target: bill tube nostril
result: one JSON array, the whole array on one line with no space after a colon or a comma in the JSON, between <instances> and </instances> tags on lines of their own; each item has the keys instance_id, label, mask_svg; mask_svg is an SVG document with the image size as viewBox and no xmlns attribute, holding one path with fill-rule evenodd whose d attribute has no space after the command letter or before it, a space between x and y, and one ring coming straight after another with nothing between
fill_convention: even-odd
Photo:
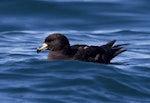
<instances>
[{"instance_id":1,"label":"bill tube nostril","mask_svg":"<svg viewBox=\"0 0 150 103\"><path fill-rule=\"evenodd\" d=\"M43 43L43 45L41 47L37 48L37 53L38 53L44 50L48 49L48 45L45 43Z\"/></svg>"}]
</instances>

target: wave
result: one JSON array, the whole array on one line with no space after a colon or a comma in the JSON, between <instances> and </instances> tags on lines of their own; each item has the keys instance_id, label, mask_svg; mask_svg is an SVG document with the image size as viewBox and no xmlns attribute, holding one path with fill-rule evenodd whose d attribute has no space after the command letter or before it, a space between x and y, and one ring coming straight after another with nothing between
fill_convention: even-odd
<instances>
[{"instance_id":1,"label":"wave","mask_svg":"<svg viewBox=\"0 0 150 103\"><path fill-rule=\"evenodd\" d=\"M40 60L30 60L32 61L20 62L16 63L12 65L11 64L11 68L1 72L1 77L0 77L2 80L2 77L10 81L8 86L8 83L4 81L1 83L7 83L7 86L1 86L0 91L1 89L1 92L9 93L13 93L14 94L14 98L16 98L18 93L21 94L23 93L24 95L21 99L23 102L26 98L27 101L33 99L35 103L35 101L39 100L36 98L43 98L43 100L54 101L58 100L58 102L68 102L66 103L73 102L79 99L79 102L92 102L93 100L96 102L105 102L103 101L112 102L120 102L124 99L124 102L148 102L149 100L149 93L145 90L149 90L144 86L146 86L148 82L143 82L147 79L145 78L137 75L131 72L123 70L118 68L113 65L108 65L89 63L82 62L76 61L54 61L52 62ZM140 84L133 81L137 81L141 83L142 84ZM14 81L17 85L13 85ZM115 97L123 97L123 99ZM69 97L65 94L69 94ZM11 99L11 97L7 98ZM29 95L30 93L31 97ZM67 100L65 99L68 98Z\"/></svg>"},{"instance_id":2,"label":"wave","mask_svg":"<svg viewBox=\"0 0 150 103\"><path fill-rule=\"evenodd\" d=\"M101 29L103 30L88 30L90 31L86 30L87 31L81 30L40 30L42 31L36 30L18 30L4 31L0 32L2 36L2 34L8 34L12 33L17 34L23 33L21 34L42 34L40 33L45 34L50 34L58 32L65 34L65 33L67 34L71 34L69 33L79 35L80 33L83 34L85 33L86 35L86 33L91 34L105 34L120 33L129 33L134 35L135 34L150 34L150 31L143 30L131 29L103 29L105 30Z\"/></svg>"},{"instance_id":3,"label":"wave","mask_svg":"<svg viewBox=\"0 0 150 103\"><path fill-rule=\"evenodd\" d=\"M135 0L138 2L127 2L124 0L74 0L71 1L67 0L27 0L23 1L17 0L9 1L11 0L2 0L0 4L0 47L0 81L1 85L0 88L1 102L8 103L12 102L17 103L60 103L97 103L101 102L114 103L150 103L149 72L150 68L149 60L150 56L149 47L149 14L149 0ZM68 37L71 45L75 44L102 45L111 40L117 40L117 43L130 43L130 45L126 46L127 52L123 53L113 60L111 64L102 64L69 60L47 61L47 55L50 51L46 51L40 54L36 54L36 49L44 40L47 35L56 32L62 33Z\"/></svg>"}]
</instances>

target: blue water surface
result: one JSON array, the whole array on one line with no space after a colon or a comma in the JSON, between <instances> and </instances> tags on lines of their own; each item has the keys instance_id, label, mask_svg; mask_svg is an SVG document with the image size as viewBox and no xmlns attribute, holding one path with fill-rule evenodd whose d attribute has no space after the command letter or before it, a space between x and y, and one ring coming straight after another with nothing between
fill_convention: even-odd
<instances>
[{"instance_id":1,"label":"blue water surface","mask_svg":"<svg viewBox=\"0 0 150 103\"><path fill-rule=\"evenodd\" d=\"M149 0L75 0L1 0L0 3L0 103L150 103L150 50L149 52L150 44L150 11ZM36 48L40 46L43 43L46 36L54 32L58 32L63 34L68 37L71 45L76 44L101 45L111 40L117 40L117 43L129 43L130 45L126 46L127 51L112 60L110 64L102 64L86 62L64 60L52 61L48 61L47 58L49 51L45 51L39 54L36 53Z\"/></svg>"}]
</instances>

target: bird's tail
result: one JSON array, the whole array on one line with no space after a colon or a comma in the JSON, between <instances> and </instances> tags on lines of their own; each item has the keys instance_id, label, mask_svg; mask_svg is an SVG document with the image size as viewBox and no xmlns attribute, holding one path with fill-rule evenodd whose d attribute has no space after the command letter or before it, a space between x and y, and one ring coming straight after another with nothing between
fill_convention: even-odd
<instances>
[{"instance_id":1,"label":"bird's tail","mask_svg":"<svg viewBox=\"0 0 150 103\"><path fill-rule=\"evenodd\" d=\"M119 44L115 45L113 44L117 41L115 40L113 40L109 42L102 46L104 50L103 59L105 63L110 63L111 60L118 55L126 51L128 50L122 47L130 44Z\"/></svg>"}]
</instances>

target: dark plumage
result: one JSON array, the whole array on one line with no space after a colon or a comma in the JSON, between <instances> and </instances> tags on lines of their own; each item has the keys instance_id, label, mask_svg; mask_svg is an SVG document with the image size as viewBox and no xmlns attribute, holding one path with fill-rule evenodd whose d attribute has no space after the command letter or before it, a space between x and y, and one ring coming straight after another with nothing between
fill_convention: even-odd
<instances>
[{"instance_id":1,"label":"dark plumage","mask_svg":"<svg viewBox=\"0 0 150 103\"><path fill-rule=\"evenodd\" d=\"M52 34L47 37L46 36L45 43L39 48L37 48L37 53L38 53L43 50L49 50L51 51L48 56L48 60L52 60L67 59L77 60L89 62L107 63L111 63L110 62L114 57L123 52L127 50L126 49L122 49L121 45L122 46L127 44L112 45L114 44L116 40L111 41L104 45L100 46L96 46L80 45L74 45L70 46L68 39L62 34L58 33L53 33L55 34Z\"/></svg>"}]
</instances>

